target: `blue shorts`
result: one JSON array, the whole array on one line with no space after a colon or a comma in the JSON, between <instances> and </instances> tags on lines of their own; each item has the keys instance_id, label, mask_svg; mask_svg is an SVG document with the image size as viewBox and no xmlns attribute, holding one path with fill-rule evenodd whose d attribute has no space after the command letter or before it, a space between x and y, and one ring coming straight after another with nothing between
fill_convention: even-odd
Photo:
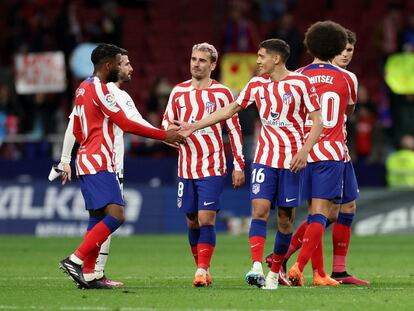
<instances>
[{"instance_id":1,"label":"blue shorts","mask_svg":"<svg viewBox=\"0 0 414 311\"><path fill-rule=\"evenodd\" d=\"M209 210L218 211L220 208L220 199L224 186L226 176L210 176L205 178L193 179L178 178L177 207L183 212L187 214L197 214L199 210Z\"/></svg>"},{"instance_id":2,"label":"blue shorts","mask_svg":"<svg viewBox=\"0 0 414 311\"><path fill-rule=\"evenodd\" d=\"M287 169L274 168L269 166L256 163L252 163L252 167L251 184L250 199L268 199L272 204L272 208L277 207L289 207L294 208L299 206L301 201L302 179L302 172L294 173Z\"/></svg>"},{"instance_id":3,"label":"blue shorts","mask_svg":"<svg viewBox=\"0 0 414 311\"><path fill-rule=\"evenodd\" d=\"M117 204L123 206L125 205L124 201L122 198L120 187L115 173L111 173L107 171L101 171L96 174L84 175L80 175L79 178L81 191L84 198L87 210L96 210L101 209L110 204Z\"/></svg>"},{"instance_id":4,"label":"blue shorts","mask_svg":"<svg viewBox=\"0 0 414 311\"><path fill-rule=\"evenodd\" d=\"M354 169L352 163L353 162L345 162L344 168L343 187L343 193L342 200L338 203L343 204L351 202L355 200L359 197L359 192L358 185Z\"/></svg>"},{"instance_id":5,"label":"blue shorts","mask_svg":"<svg viewBox=\"0 0 414 311\"><path fill-rule=\"evenodd\" d=\"M319 162L308 163L304 171L303 190L303 199L308 200L315 198L331 200L339 204L342 198L343 187L344 161L321 161Z\"/></svg>"}]
</instances>

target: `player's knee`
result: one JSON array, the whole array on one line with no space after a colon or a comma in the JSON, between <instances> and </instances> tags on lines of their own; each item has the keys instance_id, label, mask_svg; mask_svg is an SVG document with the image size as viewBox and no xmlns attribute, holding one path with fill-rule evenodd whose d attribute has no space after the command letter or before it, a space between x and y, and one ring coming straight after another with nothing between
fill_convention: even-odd
<instances>
[{"instance_id":1,"label":"player's knee","mask_svg":"<svg viewBox=\"0 0 414 311\"><path fill-rule=\"evenodd\" d=\"M199 229L198 215L196 214L186 214L186 217L187 227L192 230L196 230Z\"/></svg>"},{"instance_id":2,"label":"player's knee","mask_svg":"<svg viewBox=\"0 0 414 311\"><path fill-rule=\"evenodd\" d=\"M356 213L356 204L355 200L341 205L340 211L341 213L354 214Z\"/></svg>"},{"instance_id":3,"label":"player's knee","mask_svg":"<svg viewBox=\"0 0 414 311\"><path fill-rule=\"evenodd\" d=\"M216 215L215 211L200 211L198 215L198 220L199 226L214 225L215 223L215 219Z\"/></svg>"},{"instance_id":4,"label":"player's knee","mask_svg":"<svg viewBox=\"0 0 414 311\"><path fill-rule=\"evenodd\" d=\"M332 209L329 212L327 219L328 219L330 223L334 223L337 220L339 211L340 209L339 210L339 205L334 205Z\"/></svg>"},{"instance_id":5,"label":"player's knee","mask_svg":"<svg viewBox=\"0 0 414 311\"><path fill-rule=\"evenodd\" d=\"M256 202L253 203L252 214L252 218L257 219L265 220L266 221L268 219L270 211L270 206L267 204L263 204Z\"/></svg>"},{"instance_id":6,"label":"player's knee","mask_svg":"<svg viewBox=\"0 0 414 311\"><path fill-rule=\"evenodd\" d=\"M291 222L287 221L278 221L278 229L281 233L286 234L288 234L292 232L293 230L293 224Z\"/></svg>"},{"instance_id":7,"label":"player's knee","mask_svg":"<svg viewBox=\"0 0 414 311\"><path fill-rule=\"evenodd\" d=\"M113 204L113 205L108 206L106 209L106 214L115 218L121 224L123 224L125 221L125 215L123 207L118 205Z\"/></svg>"}]
</instances>

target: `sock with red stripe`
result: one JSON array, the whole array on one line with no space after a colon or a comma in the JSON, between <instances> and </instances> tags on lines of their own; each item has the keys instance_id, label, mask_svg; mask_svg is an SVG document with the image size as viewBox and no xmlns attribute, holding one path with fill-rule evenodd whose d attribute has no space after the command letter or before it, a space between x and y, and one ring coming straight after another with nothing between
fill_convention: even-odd
<instances>
[{"instance_id":1,"label":"sock with red stripe","mask_svg":"<svg viewBox=\"0 0 414 311\"><path fill-rule=\"evenodd\" d=\"M273 251L272 260L271 271L275 273L279 273L279 271L283 263L283 261L288 250L292 236L292 234L284 234L279 231L277 231L275 239L274 249Z\"/></svg>"},{"instance_id":2,"label":"sock with red stripe","mask_svg":"<svg viewBox=\"0 0 414 311\"><path fill-rule=\"evenodd\" d=\"M332 233L333 249L333 255L334 253L333 262L333 272L346 272L346 258L349 247L351 235L351 227L354 215L355 214L349 213L339 213L338 218L333 227Z\"/></svg>"},{"instance_id":3,"label":"sock with red stripe","mask_svg":"<svg viewBox=\"0 0 414 311\"><path fill-rule=\"evenodd\" d=\"M102 243L107 239L109 235L117 229L121 224L117 219L111 216L106 216L105 218L93 227L93 228L85 238L83 242L75 252L74 255L78 258L83 261L89 254L97 248L99 249Z\"/></svg>"},{"instance_id":4,"label":"sock with red stripe","mask_svg":"<svg viewBox=\"0 0 414 311\"><path fill-rule=\"evenodd\" d=\"M285 256L285 259L288 260L302 245L303 236L305 232L309 222L309 217L312 215L308 215L308 219L303 222L298 228L292 237L291 240L288 250Z\"/></svg>"},{"instance_id":5,"label":"sock with red stripe","mask_svg":"<svg viewBox=\"0 0 414 311\"><path fill-rule=\"evenodd\" d=\"M198 254L197 245L199 240L200 234L200 229L190 229L189 227L188 232L188 239L191 249L192 254L194 258L197 267L198 261Z\"/></svg>"},{"instance_id":6,"label":"sock with red stripe","mask_svg":"<svg viewBox=\"0 0 414 311\"><path fill-rule=\"evenodd\" d=\"M97 256L98 258L99 252L99 248L95 248L97 249L93 251L85 257L82 270L86 281L92 281L95 277L95 273L94 268L96 261ZM89 220L87 230L84 239L85 240L91 231L102 219L103 218L90 217Z\"/></svg>"},{"instance_id":7,"label":"sock with red stripe","mask_svg":"<svg viewBox=\"0 0 414 311\"><path fill-rule=\"evenodd\" d=\"M266 238L267 222L263 220L257 219L252 219L250 228L249 233L250 248L251 252L252 262L262 262L264 249Z\"/></svg>"},{"instance_id":8,"label":"sock with red stripe","mask_svg":"<svg viewBox=\"0 0 414 311\"><path fill-rule=\"evenodd\" d=\"M198 262L197 267L203 269L207 270L210 266L211 259L213 254L216 243L216 234L214 225L206 225L200 227L200 234L197 247L198 255Z\"/></svg>"},{"instance_id":9,"label":"sock with red stripe","mask_svg":"<svg viewBox=\"0 0 414 311\"><path fill-rule=\"evenodd\" d=\"M309 224L307 227L303 237L303 241L301 250L298 256L297 261L299 264L299 269L302 271L314 252L318 245L321 243L327 218L321 214L315 214L311 215Z\"/></svg>"},{"instance_id":10,"label":"sock with red stripe","mask_svg":"<svg viewBox=\"0 0 414 311\"><path fill-rule=\"evenodd\" d=\"M313 272L318 272L318 273L321 277L325 277L326 275L324 268L324 264L323 247L323 243L322 240L316 248L311 257L312 264L312 268Z\"/></svg>"}]
</instances>

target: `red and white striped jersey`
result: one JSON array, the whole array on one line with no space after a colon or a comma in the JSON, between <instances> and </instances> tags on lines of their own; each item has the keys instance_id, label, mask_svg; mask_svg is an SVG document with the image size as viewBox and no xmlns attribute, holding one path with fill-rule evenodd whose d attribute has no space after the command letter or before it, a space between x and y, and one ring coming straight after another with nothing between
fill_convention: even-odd
<instances>
[{"instance_id":1,"label":"red and white striped jersey","mask_svg":"<svg viewBox=\"0 0 414 311\"><path fill-rule=\"evenodd\" d=\"M346 127L347 115L345 115L344 118L344 127L343 125L344 133L344 139L345 143L344 146L344 162L350 162L351 160L351 158L349 153L349 149L347 145L347 132Z\"/></svg>"},{"instance_id":2,"label":"red and white striped jersey","mask_svg":"<svg viewBox=\"0 0 414 311\"><path fill-rule=\"evenodd\" d=\"M108 89L115 97L115 99L120 108L125 114L127 118L143 125L151 128L155 128L149 123L144 119L136 107L132 99L129 94L125 90L120 89L115 83L111 82L107 84ZM114 142L113 147L115 170L118 177L122 178L124 174L124 132L121 128L114 124ZM74 107L72 112L69 118L73 119L76 112L76 107ZM70 150L69 154L65 156L70 159ZM71 128L71 133L73 132L73 128ZM73 145L69 148L72 149Z\"/></svg>"},{"instance_id":3,"label":"red and white striped jersey","mask_svg":"<svg viewBox=\"0 0 414 311\"><path fill-rule=\"evenodd\" d=\"M348 80L347 81L350 87L351 97L352 102L356 105L357 99L358 85L358 81L357 78L355 74L340 67L337 67L344 73L344 77ZM347 144L347 136L346 125L347 117L345 113L344 120L344 137L345 141L344 150L344 161L346 162L350 162L351 160L348 147Z\"/></svg>"},{"instance_id":4,"label":"red and white striped jersey","mask_svg":"<svg viewBox=\"0 0 414 311\"><path fill-rule=\"evenodd\" d=\"M321 111L323 120L323 131L317 143L315 144L308 157L308 162L314 162L330 160L340 161L344 160L345 154L345 136L344 132L345 116L347 105L354 105L356 100L357 80L355 75L345 70L330 64L315 63L304 67L297 71L309 77L311 82L320 98ZM306 136L310 131L312 121L308 119L305 126Z\"/></svg>"},{"instance_id":5,"label":"red and white striped jersey","mask_svg":"<svg viewBox=\"0 0 414 311\"><path fill-rule=\"evenodd\" d=\"M222 135L223 126L225 122L230 139L231 146L234 157L233 165L236 170L244 170L244 157L242 151L242 136L238 116L237 114L228 120L194 132L187 139L187 143L180 145L179 149L178 170L178 176L182 178L195 179L211 176L220 176L226 174L226 161L223 144ZM202 89L195 89L192 85L192 81L188 80L175 86L171 92L161 126L165 129L176 120L193 123L206 117L218 109L223 107L233 101L233 97L231 92L228 88L214 80L209 87Z\"/></svg>"},{"instance_id":6,"label":"red and white striped jersey","mask_svg":"<svg viewBox=\"0 0 414 311\"><path fill-rule=\"evenodd\" d=\"M116 124L124 130L136 134L158 139L165 139L165 132L154 128L150 128L127 118L124 111L122 110L117 102L113 93L109 91L107 85L103 84L97 77L91 77L82 82L76 91L74 112L73 133L80 146L77 154L76 165L77 175L95 174L104 170L111 172L115 172L115 154L114 149Z\"/></svg>"},{"instance_id":7,"label":"red and white striped jersey","mask_svg":"<svg viewBox=\"0 0 414 311\"><path fill-rule=\"evenodd\" d=\"M261 119L262 127L253 162L277 168L289 169L291 160L302 147L304 140L304 125L307 114L320 109L318 97L310 83L309 78L301 74L294 72L290 72L285 78L279 81L273 81L265 76L255 77L251 79L242 91L236 101L243 109L255 102Z\"/></svg>"}]
</instances>

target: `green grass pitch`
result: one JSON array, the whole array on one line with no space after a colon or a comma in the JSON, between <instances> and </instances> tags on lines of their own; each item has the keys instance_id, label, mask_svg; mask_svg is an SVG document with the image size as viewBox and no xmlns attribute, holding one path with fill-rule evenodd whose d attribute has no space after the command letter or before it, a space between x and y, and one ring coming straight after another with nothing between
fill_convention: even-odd
<instances>
[{"instance_id":1,"label":"green grass pitch","mask_svg":"<svg viewBox=\"0 0 414 311\"><path fill-rule=\"evenodd\" d=\"M184 235L145 235L125 238L121 237L113 238L107 272L113 279L125 282L125 287L112 290L79 290L58 267L58 261L75 249L81 238L71 238L0 237L0 310L77 310L81 311L94 310L99 311L114 310L127 311L150 310L351 310L414 310L414 235L353 237L348 262L349 271L360 277L371 281L372 285L368 287L349 286L343 285L338 288L317 288L310 286L312 279L309 267L305 270L306 286L302 288L279 287L277 291L266 291L246 285L243 277L250 267L249 250L246 236L237 236L219 235L211 269L214 280L213 286L208 288L191 288L195 267ZM328 233L325 242L325 265L327 272L331 272L331 239ZM273 239L268 239L266 253L271 250Z\"/></svg>"}]
</instances>

